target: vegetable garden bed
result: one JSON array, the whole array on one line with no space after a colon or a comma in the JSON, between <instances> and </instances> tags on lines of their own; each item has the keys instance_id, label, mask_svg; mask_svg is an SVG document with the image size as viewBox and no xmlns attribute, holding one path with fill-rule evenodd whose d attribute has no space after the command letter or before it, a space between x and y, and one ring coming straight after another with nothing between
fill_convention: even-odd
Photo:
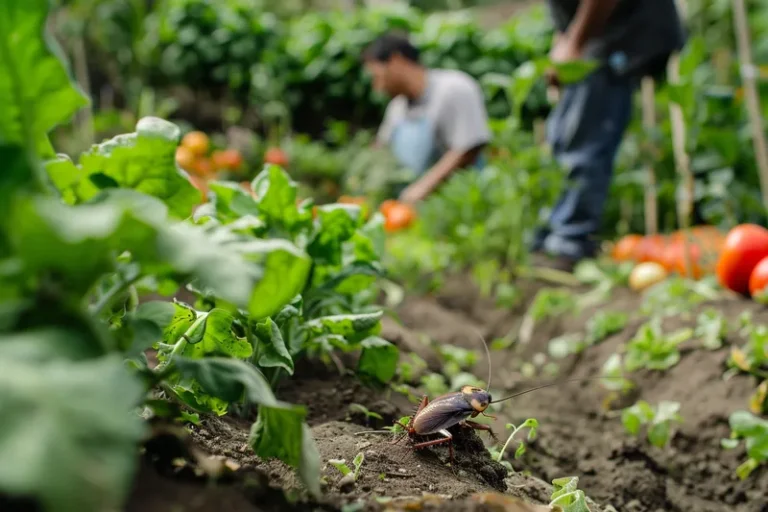
<instances>
[{"instance_id":1,"label":"vegetable garden bed","mask_svg":"<svg viewBox=\"0 0 768 512\"><path fill-rule=\"evenodd\" d=\"M614 397L596 381L546 389L522 396L501 406L493 425L503 444L506 423L519 424L529 417L539 419L538 437L529 443L521 459L511 460L515 471L503 481L497 477L505 472L484 450L475 436L457 445L457 468L446 467L447 449L437 448L416 453L404 442L392 446L390 435L357 433L390 425L394 419L410 413L413 406L402 394L370 390L352 376L340 377L337 368L313 363L297 367L296 377L276 392L281 400L308 405L308 418L325 467L326 494L320 503L293 505L267 486L290 489L300 487L292 471L280 462L265 463L245 450L250 425L229 419L207 418L191 432L195 445L240 464L236 483L212 485L185 482L181 477L160 477L147 467L140 476L128 510L167 510L171 501L189 510L210 510L213 502L234 511L267 510L379 510L409 506L427 510L529 510L522 505L489 496L497 491L536 504L548 504L552 493L551 480L566 476L579 476L578 487L599 505L590 510L651 511L761 511L768 493L768 469L759 467L744 481L734 473L745 458L744 450L724 451L720 440L729 436L728 418L732 412L745 409L755 389L752 378L738 374L724 380L730 345L741 345L737 318L743 317L742 327L768 323L768 313L757 304L729 298L695 304L665 319L662 327L667 334L688 327L696 329L701 311L716 311L731 325L720 349L702 348L702 335L695 335L680 346L680 361L665 371L642 369L627 376L637 385L627 396ZM518 330L537 293L550 285L534 282L524 285L526 299L514 311L499 309L478 294L468 279L455 276L436 295L407 297L396 310L406 328L398 328L395 321L385 323L383 336L400 345L402 362L409 360L407 347L419 342L417 332L428 335L437 359L437 346L451 346L476 351L474 374L483 375L487 367L474 328L494 339ZM645 319L635 314L652 299L618 288L610 304L548 319L535 327L527 343L492 351L495 389L522 389L520 382L546 381L540 354L548 353L551 340L569 333L580 333L599 312L627 313L625 326L577 355L558 360L561 377L592 377L601 375L601 366L636 336ZM617 410L643 399L653 406L664 400L678 402L683 422L671 432L667 447L654 447L643 434L636 438L627 433ZM359 452L364 454L357 482L344 484L341 472L326 461L343 458L352 470L352 461ZM518 361L538 361L538 376L532 376Z\"/></svg>"}]
</instances>

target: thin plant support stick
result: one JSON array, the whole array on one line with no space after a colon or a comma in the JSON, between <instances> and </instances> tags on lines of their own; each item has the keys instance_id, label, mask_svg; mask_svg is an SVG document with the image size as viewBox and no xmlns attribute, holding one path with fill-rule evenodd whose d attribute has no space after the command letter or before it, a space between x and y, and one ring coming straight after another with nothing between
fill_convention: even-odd
<instances>
[{"instance_id":1,"label":"thin plant support stick","mask_svg":"<svg viewBox=\"0 0 768 512\"><path fill-rule=\"evenodd\" d=\"M764 206L768 209L768 150L765 137L759 97L756 84L756 79L758 72L753 62L748 21L744 0L733 0L733 14L742 81L743 81L744 96L751 127L755 155L757 163Z\"/></svg>"},{"instance_id":2,"label":"thin plant support stick","mask_svg":"<svg viewBox=\"0 0 768 512\"><path fill-rule=\"evenodd\" d=\"M693 210L694 192L694 179L690 164L689 156L686 150L686 129L684 116L681 106L673 101L669 105L673 147L676 168L681 180L682 197L678 201L677 214L682 233L683 259L686 276L692 277L693 275L688 241L691 218ZM676 84L680 82L680 60L679 53L675 52L671 57L668 64L668 76L670 84ZM682 19L686 19L686 9L685 0L678 0L678 7Z\"/></svg>"},{"instance_id":3,"label":"thin plant support stick","mask_svg":"<svg viewBox=\"0 0 768 512\"><path fill-rule=\"evenodd\" d=\"M647 234L652 235L657 234L658 224L657 182L655 172L651 160L654 153L652 140L653 132L656 123L654 95L655 91L654 79L648 77L644 77L641 83L641 100L643 125L646 133L646 144L645 151L648 161L645 168L646 179L645 200L645 230Z\"/></svg>"}]
</instances>

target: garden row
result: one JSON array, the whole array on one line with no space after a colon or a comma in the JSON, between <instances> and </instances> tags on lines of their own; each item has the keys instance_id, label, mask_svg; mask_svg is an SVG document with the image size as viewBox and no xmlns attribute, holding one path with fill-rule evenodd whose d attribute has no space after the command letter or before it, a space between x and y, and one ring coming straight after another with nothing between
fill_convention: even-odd
<instances>
[{"instance_id":1,"label":"garden row","mask_svg":"<svg viewBox=\"0 0 768 512\"><path fill-rule=\"evenodd\" d=\"M202 0L175 0L154 4L150 10L139 10L140 2L102 2L94 19L84 21L80 30L91 41L92 67L99 68L101 62L110 63L98 72L107 73L109 82L125 94L131 95L131 81L138 80L145 86L163 87L195 84L195 90L214 98L231 95L240 105L250 104L267 123L283 122L285 114L298 131L322 134L327 119L338 119L369 127L378 123L386 101L371 90L370 80L363 71L361 57L363 49L379 35L389 30L407 30L421 50L425 65L465 70L483 83L487 94L489 111L492 117L506 117L511 109L498 80L512 73L516 67L534 56L544 54L550 43L551 31L545 11L541 8L490 31L481 26L466 12L426 15L404 4L351 11L310 12L290 19L281 18L248 0L209 2ZM539 96L528 104L533 109L545 108L543 88L539 88ZM71 12L72 19L78 19L77 12Z\"/></svg>"}]
</instances>

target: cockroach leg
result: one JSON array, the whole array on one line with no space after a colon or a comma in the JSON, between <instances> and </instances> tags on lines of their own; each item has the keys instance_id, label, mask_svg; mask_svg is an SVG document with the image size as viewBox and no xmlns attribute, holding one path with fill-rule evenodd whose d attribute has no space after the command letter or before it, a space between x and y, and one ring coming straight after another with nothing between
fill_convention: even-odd
<instances>
[{"instance_id":1,"label":"cockroach leg","mask_svg":"<svg viewBox=\"0 0 768 512\"><path fill-rule=\"evenodd\" d=\"M450 459L452 465L454 463L453 444L452 446L453 436L446 430L440 430L439 433L445 437L439 439L417 443L413 445L414 449L420 449L440 444L448 444Z\"/></svg>"},{"instance_id":2,"label":"cockroach leg","mask_svg":"<svg viewBox=\"0 0 768 512\"><path fill-rule=\"evenodd\" d=\"M413 416L409 420L408 424L403 424L400 420L396 420L394 423L398 425L404 429L405 433L404 435L397 438L389 444L397 444L405 438L409 436L409 433L413 419Z\"/></svg>"},{"instance_id":3,"label":"cockroach leg","mask_svg":"<svg viewBox=\"0 0 768 512\"><path fill-rule=\"evenodd\" d=\"M495 416L489 415L484 412L483 412L480 414L488 418L490 418L496 420L497 418Z\"/></svg>"},{"instance_id":4,"label":"cockroach leg","mask_svg":"<svg viewBox=\"0 0 768 512\"><path fill-rule=\"evenodd\" d=\"M489 433L493 439L497 439L497 438L491 427L488 425L482 424L469 420L465 420L463 423L464 426L477 430L481 430L489 432Z\"/></svg>"}]
</instances>

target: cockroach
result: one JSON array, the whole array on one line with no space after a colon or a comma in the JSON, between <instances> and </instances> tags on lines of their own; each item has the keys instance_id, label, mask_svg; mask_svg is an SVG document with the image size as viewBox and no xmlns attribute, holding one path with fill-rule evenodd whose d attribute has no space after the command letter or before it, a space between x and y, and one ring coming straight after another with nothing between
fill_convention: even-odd
<instances>
[{"instance_id":1,"label":"cockroach","mask_svg":"<svg viewBox=\"0 0 768 512\"><path fill-rule=\"evenodd\" d=\"M566 379L537 386L494 401L489 391L491 380L491 361L490 352L484 338L478 333L485 349L489 367L487 389L471 386L463 386L459 391L445 394L437 397L430 401L426 394L422 399L415 413L405 425L399 419L394 423L405 429L405 434L391 443L396 444L406 437L410 438L414 449L420 449L441 444L448 444L451 463L454 463L453 446L453 435L447 430L456 425L477 430L488 431L492 437L496 438L490 426L472 421L471 418L475 418L480 415L494 419L495 417L484 413L490 404L503 402L533 391L566 383L608 378L607 376L575 379ZM418 438L437 434L442 435L439 439L417 442Z\"/></svg>"}]
</instances>

